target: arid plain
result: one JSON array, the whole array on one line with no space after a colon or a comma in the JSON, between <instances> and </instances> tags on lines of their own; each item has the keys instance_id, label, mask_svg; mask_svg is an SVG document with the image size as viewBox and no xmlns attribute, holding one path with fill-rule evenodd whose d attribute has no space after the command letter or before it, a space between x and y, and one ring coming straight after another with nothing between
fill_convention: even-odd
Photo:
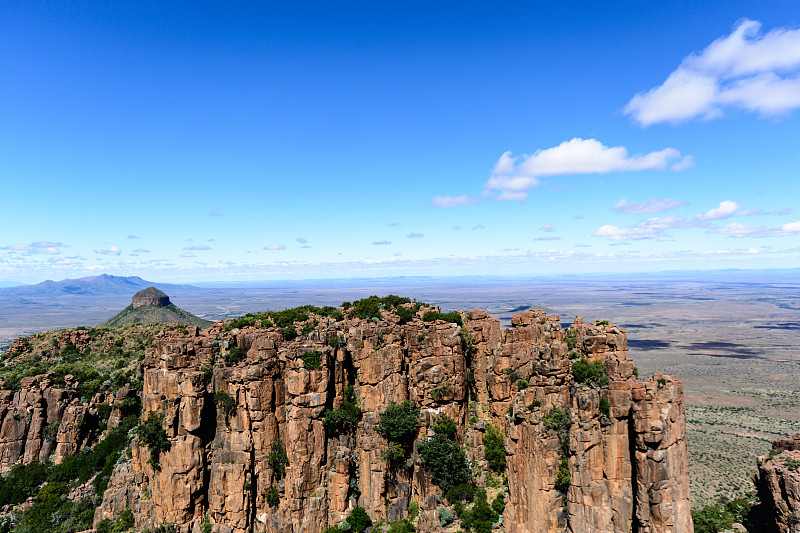
<instances>
[{"instance_id":1,"label":"arid plain","mask_svg":"<svg viewBox=\"0 0 800 533\"><path fill-rule=\"evenodd\" d=\"M644 275L540 278L390 278L374 280L325 280L206 285L197 287L157 285L168 293L175 304L203 318L218 319L257 311L274 310L306 304L332 305L374 294L397 293L441 306L443 311L483 308L508 325L514 312L537 306L560 316L562 323L569 324L576 315L588 320L609 320L627 328L630 353L643 376L656 371L680 376L685 388L693 504L698 505L751 490L750 475L755 471L757 457L767 453L772 439L800 432L800 275L795 271L719 271ZM16 297L0 289L0 347L4 347L16 336L57 328L97 325L130 303L130 294L74 294Z\"/></svg>"}]
</instances>

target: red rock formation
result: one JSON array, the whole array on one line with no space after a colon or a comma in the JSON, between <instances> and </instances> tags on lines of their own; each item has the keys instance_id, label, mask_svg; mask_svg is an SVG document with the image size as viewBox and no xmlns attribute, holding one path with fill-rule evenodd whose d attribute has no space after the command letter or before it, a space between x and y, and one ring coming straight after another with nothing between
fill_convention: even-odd
<instances>
[{"instance_id":1,"label":"red rock formation","mask_svg":"<svg viewBox=\"0 0 800 533\"><path fill-rule=\"evenodd\" d=\"M342 521L354 506L363 506L374 520L404 518L412 501L420 506L418 532L442 530L435 512L441 504L441 490L433 484L416 446L406 466L391 471L383 457L388 444L376 431L380 413L393 403L411 400L422 409L418 444L437 415L446 414L458 423L460 437L483 485L489 478L482 440L487 423L495 424L505 435L508 485L502 529L509 532L590 532L691 533L683 392L679 380L658 374L643 384L634 375L634 363L628 358L625 331L614 324L590 325L579 319L565 332L556 316L529 310L513 316L511 329L501 330L498 321L479 309L463 314L464 324L414 321L400 326L398 316L386 312L379 321L353 319L337 322L322 316L313 332L286 343L276 329L243 328L226 332L220 322L206 330L171 331L157 336L141 366L143 372L142 417L161 412L171 447L160 455L158 471L149 464L150 451L134 436L129 459L117 465L94 522L132 510L139 530L170 522L196 531L207 516L217 533L286 532L317 533ZM82 448L81 421L94 407L80 402L71 391L59 391L29 382L18 392L0 394L0 468L56 453L56 460ZM353 434L325 435L324 411L340 406L347 386L354 387L363 416ZM610 382L602 387L577 384L570 368L580 358L604 363ZM553 407L569 410L569 435L564 444L543 422ZM289 459L284 476L273 470L269 460L272 444L281 439ZM555 488L562 455L569 461L570 482L565 494ZM44 445L40 434L45 423L61 421L56 444ZM119 404L136 392L126 387L117 392L109 424L119 424ZM321 369L307 369L301 356L312 349L321 352ZM234 346L246 353L244 360L227 367L221 361ZM228 412L215 406L214 393L229 394L234 406ZM271 508L265 495L274 487L280 502Z\"/></svg>"}]
</instances>

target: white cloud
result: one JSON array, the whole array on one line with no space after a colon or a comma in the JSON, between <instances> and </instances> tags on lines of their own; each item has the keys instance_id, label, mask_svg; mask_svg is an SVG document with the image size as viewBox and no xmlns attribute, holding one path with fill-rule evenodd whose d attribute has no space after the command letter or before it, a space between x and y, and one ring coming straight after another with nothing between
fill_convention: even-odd
<instances>
[{"instance_id":1,"label":"white cloud","mask_svg":"<svg viewBox=\"0 0 800 533\"><path fill-rule=\"evenodd\" d=\"M133 252L138 254L143 253L150 253L150 250L140 248L138 249L133 250Z\"/></svg>"},{"instance_id":2,"label":"white cloud","mask_svg":"<svg viewBox=\"0 0 800 533\"><path fill-rule=\"evenodd\" d=\"M549 236L547 237L539 237L534 239L534 241L560 241L562 237L556 236Z\"/></svg>"},{"instance_id":3,"label":"white cloud","mask_svg":"<svg viewBox=\"0 0 800 533\"><path fill-rule=\"evenodd\" d=\"M198 251L205 251L212 250L212 248L206 245L196 245L194 246L187 246L183 248L183 250Z\"/></svg>"},{"instance_id":4,"label":"white cloud","mask_svg":"<svg viewBox=\"0 0 800 533\"><path fill-rule=\"evenodd\" d=\"M96 255L97 254L113 256L119 256L121 253L121 249L116 246L112 246L108 249L102 250L95 250Z\"/></svg>"},{"instance_id":5,"label":"white cloud","mask_svg":"<svg viewBox=\"0 0 800 533\"><path fill-rule=\"evenodd\" d=\"M371 243L374 245L390 245L391 243L391 241L385 240L380 240L382 241L377 241Z\"/></svg>"},{"instance_id":6,"label":"white cloud","mask_svg":"<svg viewBox=\"0 0 800 533\"><path fill-rule=\"evenodd\" d=\"M285 245L281 244L271 244L266 246L262 249L266 250L271 251L285 250Z\"/></svg>"},{"instance_id":7,"label":"white cloud","mask_svg":"<svg viewBox=\"0 0 800 533\"><path fill-rule=\"evenodd\" d=\"M140 239L141 237L137 235L133 234L129 234L127 237L127 239Z\"/></svg>"},{"instance_id":8,"label":"white cloud","mask_svg":"<svg viewBox=\"0 0 800 533\"><path fill-rule=\"evenodd\" d=\"M305 244L308 242L306 238L302 237L298 237L295 241L301 244Z\"/></svg>"},{"instance_id":9,"label":"white cloud","mask_svg":"<svg viewBox=\"0 0 800 533\"><path fill-rule=\"evenodd\" d=\"M555 230L552 224L545 224L539 228L540 231L549 232L554 232Z\"/></svg>"},{"instance_id":10,"label":"white cloud","mask_svg":"<svg viewBox=\"0 0 800 533\"><path fill-rule=\"evenodd\" d=\"M613 241L651 239L665 236L665 232L669 230L692 228L705 228L711 232L719 232L714 229L720 229L709 221L724 219L736 216L751 216L755 214L761 214L762 210L743 210L738 203L727 200L720 202L719 206L690 217L671 216L650 218L628 228L621 228L611 225L605 225L599 228L592 236L606 237Z\"/></svg>"},{"instance_id":11,"label":"white cloud","mask_svg":"<svg viewBox=\"0 0 800 533\"><path fill-rule=\"evenodd\" d=\"M721 117L726 108L740 108L767 116L775 116L785 114L800 106L800 29L776 28L765 34L760 34L761 22L746 19L738 23L730 35L719 38L698 54L693 53L686 57L675 71L658 87L636 94L624 110L643 126L666 122L674 124L693 118L710 119Z\"/></svg>"},{"instance_id":12,"label":"white cloud","mask_svg":"<svg viewBox=\"0 0 800 533\"><path fill-rule=\"evenodd\" d=\"M182 254L181 253L180 257L188 258L192 258L196 257L196 255L190 252L186 252Z\"/></svg>"},{"instance_id":13,"label":"white cloud","mask_svg":"<svg viewBox=\"0 0 800 533\"><path fill-rule=\"evenodd\" d=\"M739 223L732 223L722 227L708 228L707 233L714 233L725 234L733 238L760 238L792 236L800 233L800 221L781 225L782 226L768 227L763 226L757 227L744 225Z\"/></svg>"},{"instance_id":14,"label":"white cloud","mask_svg":"<svg viewBox=\"0 0 800 533\"><path fill-rule=\"evenodd\" d=\"M611 225L604 225L594 232L592 236L606 237L612 241L649 239L658 237L662 231L654 228L639 227L621 228Z\"/></svg>"},{"instance_id":15,"label":"white cloud","mask_svg":"<svg viewBox=\"0 0 800 533\"><path fill-rule=\"evenodd\" d=\"M477 225L472 227L471 229L472 231L485 230L485 226L484 226L480 224Z\"/></svg>"},{"instance_id":16,"label":"white cloud","mask_svg":"<svg viewBox=\"0 0 800 533\"><path fill-rule=\"evenodd\" d=\"M424 234L420 233L409 233L409 234L405 236L409 239L416 239L423 238L424 236Z\"/></svg>"},{"instance_id":17,"label":"white cloud","mask_svg":"<svg viewBox=\"0 0 800 533\"><path fill-rule=\"evenodd\" d=\"M657 198L635 203L628 203L627 199L624 198L611 207L611 210L628 214L641 214L658 213L673 209L687 203L683 201L675 200L669 198Z\"/></svg>"},{"instance_id":18,"label":"white cloud","mask_svg":"<svg viewBox=\"0 0 800 533\"><path fill-rule=\"evenodd\" d=\"M697 215L700 220L713 220L733 216L735 212L741 208L741 206L735 202L731 201L722 201L718 207L710 210L703 214Z\"/></svg>"},{"instance_id":19,"label":"white cloud","mask_svg":"<svg viewBox=\"0 0 800 533\"><path fill-rule=\"evenodd\" d=\"M665 170L669 168L676 170L687 168L692 161L682 156L679 151L673 148L669 148L644 154L630 155L624 146L609 147L594 139L574 138L555 147L536 151L532 154L523 154L515 157L509 151L502 154L484 187L488 191L500 191L497 200L524 200L527 196L526 191L538 185L541 177L583 174L597 174L649 170Z\"/></svg>"},{"instance_id":20,"label":"white cloud","mask_svg":"<svg viewBox=\"0 0 800 533\"><path fill-rule=\"evenodd\" d=\"M437 207L444 207L442 208L477 204L488 198L486 194L480 194L482 195L472 196L463 195L457 196L437 196L431 201L430 205ZM393 223L389 226L394 226L398 225L397 223Z\"/></svg>"}]
</instances>

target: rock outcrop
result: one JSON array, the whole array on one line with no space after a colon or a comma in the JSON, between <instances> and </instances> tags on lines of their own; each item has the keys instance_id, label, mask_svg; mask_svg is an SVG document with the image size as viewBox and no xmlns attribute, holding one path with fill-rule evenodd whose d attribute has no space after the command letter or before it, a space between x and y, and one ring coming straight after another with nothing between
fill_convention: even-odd
<instances>
[{"instance_id":1,"label":"rock outcrop","mask_svg":"<svg viewBox=\"0 0 800 533\"><path fill-rule=\"evenodd\" d=\"M203 523L210 523L216 533L287 532L318 533L343 521L355 506L363 507L374 521L406 518L413 503L420 507L416 531L456 531L456 524L444 529L436 513L445 500L441 490L433 483L419 449L436 417L445 414L457 422L459 437L479 483L507 495L501 526L506 532L692 533L683 393L680 380L658 373L646 382L639 381L633 361L628 358L625 330L611 323L586 324L579 318L565 331L557 317L531 310L514 315L511 329L501 329L498 321L479 309L461 314L464 326L442 320L422 322L424 308L408 323L389 311L372 320L310 317L300 337L287 341L279 328L254 325L230 329L220 322L207 329L174 330L157 335L141 364L143 421L160 412L169 445L160 454L155 468L148 447L134 436L127 459L117 463L94 521L112 518L131 508L138 529L174 522L184 531L199 532ZM92 413L73 393L30 382L19 391L0 396L0 466L79 451L84 444L72 421ZM408 399L420 408L421 427L407 463L391 469L384 458L388 443L376 430L382 410ZM325 430L325 412L340 407L350 386L363 413L354 430L337 434ZM507 488L487 468L482 437L491 423L504 434ZM577 362L599 365L607 379L579 382L573 371ZM61 420L55 444L38 444L43 426ZM566 415L561 437L548 422L555 410ZM285 446L288 465L274 462L275 443ZM117 403L136 391L125 389L106 402ZM319 363L307 363L309 352L319 356ZM562 464L569 466L566 485Z\"/></svg>"},{"instance_id":2,"label":"rock outcrop","mask_svg":"<svg viewBox=\"0 0 800 533\"><path fill-rule=\"evenodd\" d=\"M760 503L754 507L751 513L751 519L763 533L800 533L800 434L794 436L776 440L773 444L773 449L770 455L759 458L759 468L753 479Z\"/></svg>"},{"instance_id":3,"label":"rock outcrop","mask_svg":"<svg viewBox=\"0 0 800 533\"><path fill-rule=\"evenodd\" d=\"M149 287L136 293L132 299L132 305L134 309L143 306L167 307L170 303L169 296L154 287Z\"/></svg>"}]
</instances>

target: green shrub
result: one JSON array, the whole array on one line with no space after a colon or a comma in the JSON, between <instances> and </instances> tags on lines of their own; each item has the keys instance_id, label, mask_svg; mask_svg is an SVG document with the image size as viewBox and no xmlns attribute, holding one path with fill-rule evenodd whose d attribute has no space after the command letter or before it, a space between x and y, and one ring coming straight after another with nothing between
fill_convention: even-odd
<instances>
[{"instance_id":1,"label":"green shrub","mask_svg":"<svg viewBox=\"0 0 800 533\"><path fill-rule=\"evenodd\" d=\"M314 321L308 322L304 324L301 330L300 335L304 336L309 334L315 330L318 323L315 319Z\"/></svg>"},{"instance_id":2,"label":"green shrub","mask_svg":"<svg viewBox=\"0 0 800 533\"><path fill-rule=\"evenodd\" d=\"M418 418L421 410L409 400L407 400L399 404L393 403L385 410L380 415L380 421L376 428L379 434L384 437L387 441L396 442L407 447L412 443L416 436L420 426Z\"/></svg>"},{"instance_id":3,"label":"green shrub","mask_svg":"<svg viewBox=\"0 0 800 533\"><path fill-rule=\"evenodd\" d=\"M557 434L563 450L566 450L568 445L569 432L571 424L569 407L563 410L554 406L543 419L542 421L544 429L548 431L553 431Z\"/></svg>"},{"instance_id":4,"label":"green shrub","mask_svg":"<svg viewBox=\"0 0 800 533\"><path fill-rule=\"evenodd\" d=\"M322 368L322 364L321 360L322 352L318 350L312 350L304 353L301 357L303 364L304 368L308 370L318 370Z\"/></svg>"},{"instance_id":5,"label":"green shrub","mask_svg":"<svg viewBox=\"0 0 800 533\"><path fill-rule=\"evenodd\" d=\"M572 365L571 370L576 382L581 384L598 387L606 386L610 380L603 360L596 360L591 363L584 359L575 361Z\"/></svg>"},{"instance_id":6,"label":"green shrub","mask_svg":"<svg viewBox=\"0 0 800 533\"><path fill-rule=\"evenodd\" d=\"M596 326L609 325L609 321L605 320L599 320L595 322L595 324Z\"/></svg>"},{"instance_id":7,"label":"green shrub","mask_svg":"<svg viewBox=\"0 0 800 533\"><path fill-rule=\"evenodd\" d=\"M435 311L427 311L423 316L423 321L428 322L433 322L437 320L442 320L451 323L455 323L462 327L463 323L461 316L458 312L442 313Z\"/></svg>"},{"instance_id":8,"label":"green shrub","mask_svg":"<svg viewBox=\"0 0 800 533\"><path fill-rule=\"evenodd\" d=\"M471 503L474 498L474 494L475 490L473 485L469 483L461 483L451 488L446 492L445 497L451 505L455 504L456 502L467 503Z\"/></svg>"},{"instance_id":9,"label":"green shrub","mask_svg":"<svg viewBox=\"0 0 800 533\"><path fill-rule=\"evenodd\" d=\"M346 340L344 336L337 334L329 338L328 343L334 349L338 348L342 348L346 346Z\"/></svg>"},{"instance_id":10,"label":"green shrub","mask_svg":"<svg viewBox=\"0 0 800 533\"><path fill-rule=\"evenodd\" d=\"M268 462L270 467L277 478L280 479L284 477L286 472L286 467L289 463L288 458L284 444L280 438L272 443L270 452L268 455Z\"/></svg>"},{"instance_id":11,"label":"green shrub","mask_svg":"<svg viewBox=\"0 0 800 533\"><path fill-rule=\"evenodd\" d=\"M499 520L500 515L488 504L485 491L486 490L480 489L476 491L475 503L470 511L463 511L461 523L462 528L466 531L474 530L477 533L491 533L493 523Z\"/></svg>"},{"instance_id":12,"label":"green shrub","mask_svg":"<svg viewBox=\"0 0 800 533\"><path fill-rule=\"evenodd\" d=\"M522 378L516 381L516 387L518 391L525 390L528 386L528 382L526 379Z\"/></svg>"},{"instance_id":13,"label":"green shrub","mask_svg":"<svg viewBox=\"0 0 800 533\"><path fill-rule=\"evenodd\" d=\"M450 436L449 425L440 421L434 428L434 436L421 443L418 448L430 473L432 481L438 485L445 493L455 486L472 481L471 470L465 454L459 445ZM444 429L442 433L436 432L437 427Z\"/></svg>"},{"instance_id":14,"label":"green shrub","mask_svg":"<svg viewBox=\"0 0 800 533\"><path fill-rule=\"evenodd\" d=\"M396 313L400 319L398 324L405 324L412 321L415 317L415 313L411 309L404 307L400 306L396 308Z\"/></svg>"},{"instance_id":15,"label":"green shrub","mask_svg":"<svg viewBox=\"0 0 800 533\"><path fill-rule=\"evenodd\" d=\"M149 463L155 471L161 470L159 459L161 453L170 449L171 444L163 427L164 417L163 413L150 412L147 419L136 429L141 442L147 446L150 452Z\"/></svg>"},{"instance_id":16,"label":"green shrub","mask_svg":"<svg viewBox=\"0 0 800 533\"><path fill-rule=\"evenodd\" d=\"M333 410L329 409L325 411L323 422L326 432L329 436L333 436L341 434L351 434L355 431L362 416L362 410L358 404L354 390L352 386L348 386L344 392L344 398L338 409Z\"/></svg>"},{"instance_id":17,"label":"green shrub","mask_svg":"<svg viewBox=\"0 0 800 533\"><path fill-rule=\"evenodd\" d=\"M265 495L265 499L268 505L273 508L279 505L280 498L279 493L277 488L274 484L270 486L268 491Z\"/></svg>"},{"instance_id":18,"label":"green shrub","mask_svg":"<svg viewBox=\"0 0 800 533\"><path fill-rule=\"evenodd\" d=\"M295 328L291 324L280 331L285 341L290 341L297 338L299 335Z\"/></svg>"},{"instance_id":19,"label":"green shrub","mask_svg":"<svg viewBox=\"0 0 800 533\"><path fill-rule=\"evenodd\" d=\"M484 455L488 463L490 469L498 473L504 472L506 466L506 455L504 445L504 438L500 429L496 426L492 424L487 424L485 433L482 438L484 446Z\"/></svg>"},{"instance_id":20,"label":"green shrub","mask_svg":"<svg viewBox=\"0 0 800 533\"><path fill-rule=\"evenodd\" d=\"M217 409L221 411L226 417L230 415L234 410L236 406L236 401L230 394L225 391L217 391L213 397Z\"/></svg>"},{"instance_id":21,"label":"green shrub","mask_svg":"<svg viewBox=\"0 0 800 533\"><path fill-rule=\"evenodd\" d=\"M388 529L387 533L414 533L415 529L411 522L407 519L403 519L397 521L391 522L390 528Z\"/></svg>"},{"instance_id":22,"label":"green shrub","mask_svg":"<svg viewBox=\"0 0 800 533\"><path fill-rule=\"evenodd\" d=\"M242 348L238 346L232 346L224 356L225 363L229 366L233 365L245 359L246 354Z\"/></svg>"},{"instance_id":23,"label":"green shrub","mask_svg":"<svg viewBox=\"0 0 800 533\"><path fill-rule=\"evenodd\" d=\"M506 503L504 493L500 491L496 496L491 505L494 511L501 516L505 508Z\"/></svg>"},{"instance_id":24,"label":"green shrub","mask_svg":"<svg viewBox=\"0 0 800 533\"><path fill-rule=\"evenodd\" d=\"M447 526L453 521L454 517L453 513L448 510L448 509L444 507L440 507L437 511L438 518L442 526Z\"/></svg>"},{"instance_id":25,"label":"green shrub","mask_svg":"<svg viewBox=\"0 0 800 533\"><path fill-rule=\"evenodd\" d=\"M732 500L723 500L718 503L708 505L698 510L692 511L692 519L694 523L694 531L697 533L718 533L725 530L729 530L734 523L741 523L748 526L748 521L747 517L754 502L752 498L747 496L743 496ZM755 528L747 527L749 531L756 531Z\"/></svg>"},{"instance_id":26,"label":"green shrub","mask_svg":"<svg viewBox=\"0 0 800 533\"><path fill-rule=\"evenodd\" d=\"M527 407L528 411L533 411L537 408L541 406L541 401L537 400L533 400Z\"/></svg>"},{"instance_id":27,"label":"green shrub","mask_svg":"<svg viewBox=\"0 0 800 533\"><path fill-rule=\"evenodd\" d=\"M372 521L366 511L363 507L355 507L351 512L346 521L350 524L353 532L358 533L362 533L367 528L372 525Z\"/></svg>"},{"instance_id":28,"label":"green shrub","mask_svg":"<svg viewBox=\"0 0 800 533\"><path fill-rule=\"evenodd\" d=\"M570 350L576 347L577 343L577 331L569 329L564 333L564 341L567 345Z\"/></svg>"},{"instance_id":29,"label":"green shrub","mask_svg":"<svg viewBox=\"0 0 800 533\"><path fill-rule=\"evenodd\" d=\"M610 404L608 400L604 397L601 397L599 403L599 412L604 415L609 416L610 414Z\"/></svg>"},{"instance_id":30,"label":"green shrub","mask_svg":"<svg viewBox=\"0 0 800 533\"><path fill-rule=\"evenodd\" d=\"M52 444L56 443L58 431L60 426L60 422L53 422L45 425L42 432L42 436L44 440ZM106 415L106 419L108 418ZM99 412L99 406L98 409Z\"/></svg>"},{"instance_id":31,"label":"green shrub","mask_svg":"<svg viewBox=\"0 0 800 533\"><path fill-rule=\"evenodd\" d=\"M433 429L435 434L442 435L451 440L455 440L457 431L456 422L447 416L443 415L436 418L434 422Z\"/></svg>"},{"instance_id":32,"label":"green shrub","mask_svg":"<svg viewBox=\"0 0 800 533\"><path fill-rule=\"evenodd\" d=\"M555 483L555 489L565 494L570 485L571 480L571 476L569 468L569 462L567 456L562 456L560 461Z\"/></svg>"}]
</instances>

